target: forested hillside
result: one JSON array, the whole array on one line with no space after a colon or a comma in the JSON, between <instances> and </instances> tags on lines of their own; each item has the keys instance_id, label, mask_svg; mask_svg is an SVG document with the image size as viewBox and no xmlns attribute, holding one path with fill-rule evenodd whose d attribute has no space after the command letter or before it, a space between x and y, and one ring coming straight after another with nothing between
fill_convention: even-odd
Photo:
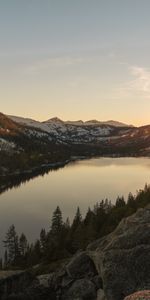
<instances>
[{"instance_id":1,"label":"forested hillside","mask_svg":"<svg viewBox=\"0 0 150 300\"><path fill-rule=\"evenodd\" d=\"M150 204L150 186L146 185L145 186L144 190L139 190L134 197L130 192L126 203L123 197L118 197L114 206L106 199L101 201L95 205L93 209L88 208L86 215L83 219L79 206L77 209L76 213L72 222L71 223L68 217L64 222L61 209L57 207L53 214L52 219L50 220L48 233L44 228L41 230L39 239L30 245L27 238L23 232L19 237L16 231L15 225L11 225L7 233L4 241L5 253L5 257L3 263L3 269L22 268L26 268L40 263L46 265L59 260L66 259L70 257L79 250L84 250L91 241L104 236L113 231L122 219L123 218L131 215L139 208Z\"/></svg>"}]
</instances>

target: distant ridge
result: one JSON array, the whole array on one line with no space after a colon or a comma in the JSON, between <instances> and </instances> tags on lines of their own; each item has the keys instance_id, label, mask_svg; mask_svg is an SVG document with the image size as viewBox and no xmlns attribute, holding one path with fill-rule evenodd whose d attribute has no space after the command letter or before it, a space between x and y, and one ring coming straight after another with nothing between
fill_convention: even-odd
<instances>
[{"instance_id":1,"label":"distant ridge","mask_svg":"<svg viewBox=\"0 0 150 300\"><path fill-rule=\"evenodd\" d=\"M92 120L88 120L90 121L86 121L85 124L94 125L96 124L97 126L98 124L103 125L103 124L105 125L109 125L117 127L130 127L134 125L129 125L121 122L112 120L104 121Z\"/></svg>"},{"instance_id":2,"label":"distant ridge","mask_svg":"<svg viewBox=\"0 0 150 300\"><path fill-rule=\"evenodd\" d=\"M72 121L68 120L69 121L64 121L57 117L53 117L45 121L40 122L29 118L25 118L16 116L8 115L9 118L16 122L32 126L38 126L38 128L40 124L61 124L81 126L95 126L93 125L99 126L103 125L119 127L135 127L132 125L126 124L118 121L110 120L106 121L90 120L84 122L83 120Z\"/></svg>"}]
</instances>

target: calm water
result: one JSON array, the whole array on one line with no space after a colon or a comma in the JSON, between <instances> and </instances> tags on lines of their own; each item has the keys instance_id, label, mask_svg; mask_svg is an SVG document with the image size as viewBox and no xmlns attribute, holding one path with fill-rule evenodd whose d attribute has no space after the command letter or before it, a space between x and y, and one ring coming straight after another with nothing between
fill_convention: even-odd
<instances>
[{"instance_id":1,"label":"calm water","mask_svg":"<svg viewBox=\"0 0 150 300\"><path fill-rule=\"evenodd\" d=\"M73 163L71 163L62 169L57 170L36 178L28 182L23 184L18 188L14 188L0 195L0 240L3 240L6 231L11 224L15 224L18 233L24 231L29 240L35 240L39 235L40 230L42 227L49 228L50 220L53 212L57 205L59 205L63 213L64 219L68 216L72 219L76 210L77 206L80 206L83 216L89 206L92 208L96 202L106 197L111 199L113 203L118 195L124 195L126 198L130 191L135 194L138 189L143 188L145 184L150 182L150 159L146 158L100 158L98 159L84 160Z\"/></svg>"}]
</instances>

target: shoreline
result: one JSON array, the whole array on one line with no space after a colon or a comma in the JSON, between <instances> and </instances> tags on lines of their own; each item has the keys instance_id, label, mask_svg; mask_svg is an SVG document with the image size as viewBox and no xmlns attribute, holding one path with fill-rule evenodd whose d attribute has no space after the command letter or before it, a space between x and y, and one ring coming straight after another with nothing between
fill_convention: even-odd
<instances>
[{"instance_id":1,"label":"shoreline","mask_svg":"<svg viewBox=\"0 0 150 300\"><path fill-rule=\"evenodd\" d=\"M126 155L128 156L117 154L113 154L111 155L91 156L72 156L71 158L64 161L52 163L42 164L39 166L29 169L23 171L19 170L13 172L6 175L0 175L0 180L2 179L7 181L7 183L4 182L0 187L0 194L14 187L14 186L18 186L22 183L30 180L38 176L44 175L46 173L52 170L56 170L64 167L68 164L76 162L82 160L90 159L111 158L150 158L150 156L146 156L140 155L142 156L136 155Z\"/></svg>"}]
</instances>

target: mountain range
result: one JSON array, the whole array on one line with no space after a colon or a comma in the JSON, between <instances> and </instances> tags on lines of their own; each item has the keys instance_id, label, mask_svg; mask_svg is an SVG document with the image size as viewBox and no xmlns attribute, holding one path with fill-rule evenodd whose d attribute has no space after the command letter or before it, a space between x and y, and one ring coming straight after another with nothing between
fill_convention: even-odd
<instances>
[{"instance_id":1,"label":"mountain range","mask_svg":"<svg viewBox=\"0 0 150 300\"><path fill-rule=\"evenodd\" d=\"M36 126L40 123L42 127L42 124L53 123L58 124L82 126L87 126L94 125L92 126L101 125L107 125L119 127L129 127L133 125L128 125L121 122L111 120L107 121L90 120L86 121L85 122L81 120L73 121L64 121L56 117L54 117L42 122L39 122L35 120L29 118L25 118L21 117L8 115L9 118L18 123L20 123L24 124L28 126L33 125L31 126L38 127Z\"/></svg>"},{"instance_id":2,"label":"mountain range","mask_svg":"<svg viewBox=\"0 0 150 300\"><path fill-rule=\"evenodd\" d=\"M26 138L31 139L31 143L35 140L45 143L51 143L69 145L79 145L102 146L116 149L116 147L125 148L129 147L130 149L133 146L140 151L144 152L149 153L150 149L150 125L140 127L136 127L119 122L115 121L109 121L103 122L95 120L92 120L84 122L82 120L76 121L63 121L55 117L43 122L40 122L32 119L24 118L16 116L8 116L0 113L0 149L5 145L7 149L11 148L15 148L15 141L17 136Z\"/></svg>"}]
</instances>

